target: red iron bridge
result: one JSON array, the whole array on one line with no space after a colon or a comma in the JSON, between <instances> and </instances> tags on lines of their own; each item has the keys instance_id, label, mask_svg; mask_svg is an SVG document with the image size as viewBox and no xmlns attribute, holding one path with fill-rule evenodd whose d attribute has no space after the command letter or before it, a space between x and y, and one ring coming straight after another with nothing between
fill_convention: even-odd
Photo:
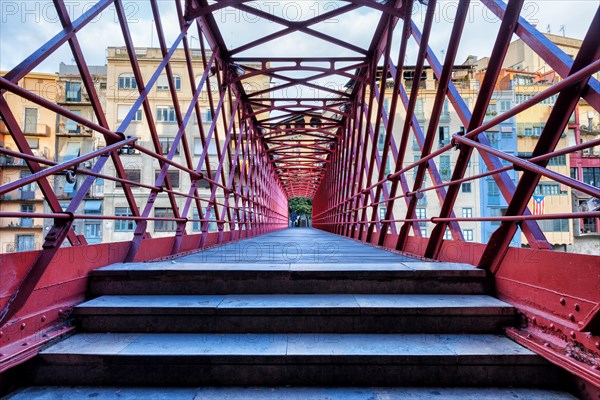
<instances>
[{"instance_id":1,"label":"red iron bridge","mask_svg":"<svg viewBox=\"0 0 600 400\"><path fill-rule=\"evenodd\" d=\"M481 0L477 13L469 0L456 1L440 23L440 2L405 0L347 0L332 2L307 17L295 18L303 3L281 2L286 14L243 0L173 0L140 2L151 21L152 46L140 48L138 27L126 0L97 0L76 16L66 0L51 1L59 28L0 76L1 157L0 220L19 222L1 229L31 229L44 220L40 244L17 239L17 252L5 235L0 256L0 395L12 399L86 398L345 399L502 399L597 399L600 394L600 255L592 240L592 254L563 251L544 227L565 224L567 233L600 232L600 176L588 179L600 159L587 157L600 145L600 131L594 124L600 111L600 12L596 6L586 33L572 55L527 20L524 0ZM59 97L51 99L27 84L49 60L67 50L74 63L56 76ZM103 85L88 49L102 15L111 9L115 16L104 32L120 39L119 47L94 49L108 56ZM289 199L311 198L312 214L303 228L290 221ZM516 67L511 58L515 39L546 69L542 72ZM489 57L460 64L460 45L489 42ZM586 200L572 208L552 209L553 189ZM497 21L488 34L470 30L471 18L482 18L481 10ZM545 113L517 136L520 121L543 105ZM499 213L491 214L485 189L495 191ZM54 157L39 150L49 137L58 145ZM467 195L477 196L476 212L461 205ZM526 79L537 91L524 96L518 78ZM97 228L110 230L112 239L94 241ZM89 149L75 141L83 135L96 140ZM444 47L432 41L443 25ZM223 21L227 15L237 19L233 29ZM2 37L3 52L16 45ZM46 114L55 122L39 128ZM518 151L527 140L527 157ZM344 29L331 29L332 20Z\"/></svg>"}]
</instances>

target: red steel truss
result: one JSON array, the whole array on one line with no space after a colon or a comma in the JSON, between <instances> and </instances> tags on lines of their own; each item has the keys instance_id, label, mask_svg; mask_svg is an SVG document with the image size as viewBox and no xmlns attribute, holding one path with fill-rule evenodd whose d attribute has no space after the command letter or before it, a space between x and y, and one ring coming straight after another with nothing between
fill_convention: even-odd
<instances>
[{"instance_id":1,"label":"red steel truss","mask_svg":"<svg viewBox=\"0 0 600 400\"><path fill-rule=\"evenodd\" d=\"M537 223L538 219L600 218L600 211L533 215L526 207L541 176L600 199L600 189L548 169L548 159L600 145L600 138L557 150L558 141L580 99L600 112L600 83L592 76L600 70L600 12L596 12L576 59L572 59L521 16L524 0L485 0L481 1L501 22L474 107L470 110L451 78L471 2L459 1L443 60L429 45L437 1L420 1L427 9L422 29L412 20L414 0L344 0L339 7L303 21L292 21L252 6L246 0L201 0L171 1L179 19L178 36L168 45L157 1L149 2L162 59L150 77L143 75L122 0L100 0L79 18L72 20L63 0L53 0L63 29L0 79L0 115L19 151L0 148L0 153L24 160L32 174L0 186L0 196L36 181L51 211L34 213L33 217L54 219L40 251L1 255L2 268L15 276L2 275L0 326L0 372L32 356L42 343L70 328L62 324L72 305L83 298L86 274L92 269L115 262L142 261L168 257L288 227L287 199L298 196L313 198L313 225L317 228L409 254L436 260L467 262L489 271L498 295L518 306L529 323L510 332L512 337L593 384L600 385L600 306L599 257L554 252ZM114 6L137 88L137 99L119 126L110 126L77 36L107 7ZM103 135L107 146L60 163L35 156L4 94L14 94ZM562 78L559 82L489 121L483 120L514 33ZM70 47L94 112L94 120L87 119L18 85L21 80L65 44ZM485 131L556 94L558 98L530 159L525 160L492 147ZM148 97L163 73L173 82L172 57L177 49L183 49L192 99L181 102L172 84L169 93L178 129L170 150L163 153L154 113ZM504 217L456 217L454 210L461 183L492 176L508 206ZM214 13L232 8L281 26L280 30L236 47L227 45ZM76 212L96 178L120 183L132 216L84 215ZM367 8L381 12L369 46L363 47L319 30L314 26L333 18L350 18L351 12ZM274 41L292 33L311 37L348 51L352 56L273 57L252 55L254 49L268 49ZM421 85L404 86L402 76L409 43L414 40L418 49L413 76L420 77L427 63L438 81L428 127L421 129L415 111ZM88 246L84 237L75 233L73 223L80 219L136 221L131 241ZM156 161L159 171L153 186L128 179L119 149L131 148ZM449 144L433 149L445 100L451 103L466 131L453 134ZM58 174L86 176L67 208L63 210L48 178ZM498 221L499 225L487 244L465 242L461 222ZM138 113L142 109L151 139L149 147L124 134ZM432 190L440 204L438 215L424 220L415 213L420 198ZM459 155L449 181L442 180L436 157L457 150ZM147 221L174 222L173 236L152 239ZM152 214L158 196L167 196L174 216L157 217ZM474 150L482 157L488 172L465 176ZM298 87L326 93L312 97L282 97L281 90ZM189 175L191 186L177 191L170 180L169 170ZM212 118L205 130L199 98L205 88ZM245 83L257 77L280 82L258 90L247 90ZM520 227L531 249L512 248L508 245ZM405 160L411 134L415 137L421 157L416 161ZM191 138L200 138L203 150L198 161L194 160ZM350 81L345 88L320 85L324 78ZM436 225L430 238L421 237L420 222ZM201 61L193 60L191 38L199 38ZM512 170L524 172L515 184L506 172ZM33 216L19 212L0 212L0 217ZM145 203L134 196L134 187L146 193ZM204 198L198 188L203 181L211 190ZM201 233L189 233L193 222L201 225ZM402 199L402 214L394 213L396 201ZM178 146L184 161L174 161ZM209 156L209 146L214 145L218 156ZM412 188L406 173L415 173ZM386 209L383 219L378 212L382 203ZM209 232L209 224L216 223L217 231ZM92 161L92 168L82 168L85 161ZM388 108L384 107L386 96L392 96ZM105 172L112 165L116 176ZM444 237L448 228L453 240ZM423 186L429 174L431 185Z\"/></svg>"}]
</instances>

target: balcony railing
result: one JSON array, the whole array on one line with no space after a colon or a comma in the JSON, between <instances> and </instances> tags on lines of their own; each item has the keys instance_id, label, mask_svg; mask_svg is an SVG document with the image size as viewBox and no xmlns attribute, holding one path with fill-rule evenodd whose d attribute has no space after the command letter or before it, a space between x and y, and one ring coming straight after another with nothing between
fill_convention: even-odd
<instances>
[{"instance_id":1,"label":"balcony railing","mask_svg":"<svg viewBox=\"0 0 600 400\"><path fill-rule=\"evenodd\" d=\"M30 136L50 136L51 132L51 127L47 124L36 124L34 125L26 125L24 130L24 134Z\"/></svg>"}]
</instances>

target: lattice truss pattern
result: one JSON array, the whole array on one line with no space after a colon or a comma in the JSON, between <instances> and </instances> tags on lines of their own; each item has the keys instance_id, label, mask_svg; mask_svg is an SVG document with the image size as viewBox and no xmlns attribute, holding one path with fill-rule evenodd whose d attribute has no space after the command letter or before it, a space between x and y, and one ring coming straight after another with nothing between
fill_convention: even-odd
<instances>
[{"instance_id":1,"label":"lattice truss pattern","mask_svg":"<svg viewBox=\"0 0 600 400\"><path fill-rule=\"evenodd\" d=\"M1 314L0 326L20 308L65 240L72 246L86 245L84 237L74 233L73 223L80 218L137 222L125 261L136 260L143 242L150 239L148 220L173 222L174 243L170 254L178 254L192 224L201 224L201 233L194 237L193 249L205 247L211 223L217 223L218 242L288 227L287 199L296 196L312 197L314 227L404 251L409 236L421 237L420 221L435 224L423 255L437 259L448 227L454 241L463 241L461 221L500 221L484 251L479 265L493 270L499 266L519 226L532 248L545 249L550 247L535 219L599 217L598 213L532 215L526 207L541 176L599 198L599 189L547 169L548 159L599 145L598 139L559 150L554 150L580 97L600 112L600 84L593 76L600 68L598 38L600 16L597 12L575 60L569 57L520 16L524 1L481 0L500 21L492 52L473 107L469 107L452 80L452 71L471 2L461 0L457 5L447 48L437 54L428 45L435 18L436 1L420 2L427 9L422 29L410 17L416 4L413 0L344 0L333 9L300 21L283 18L240 0L209 1L203 0L171 1L178 20L163 21L157 0L149 2L162 59L151 75L143 73L122 0L100 0L79 18L72 20L63 0L53 0L63 29L0 79L0 114L19 150L0 149L1 154L23 159L33 174L0 186L0 195L37 181L51 212L36 213L36 217L55 219L41 250L23 283ZM109 124L78 38L94 18L110 6L115 8L134 82L136 100L117 127ZM8 91L102 135L106 146L59 163L34 155L21 127L4 97ZM563 79L541 93L490 120L483 121L510 42L515 33ZM18 82L61 47L69 45L94 112L94 119L84 118L19 86ZM521 159L493 147L486 135L487 130L554 95L557 99L530 159ZM147 98L163 74L173 83L172 58L181 49L185 59L192 100L180 100L173 84L169 91L178 130L168 151L161 145L155 111ZM462 183L492 176L508 206L504 217L456 217L453 210ZM76 214L86 194L98 178L119 183L132 213L128 216ZM415 110L421 85L405 86L402 79L408 44L413 41L419 46L412 76L419 77L426 66L432 69L438 83L428 126L420 127ZM235 47L225 41L214 13L229 10L247 13L278 28L272 32ZM367 48L330 35L320 25L329 19L350 20L366 7L379 12L378 22L363 33L372 38ZM288 35L307 36L344 50L345 56L331 57L317 50L311 56L269 57L269 45ZM132 149L153 160L160 170L153 186L127 179L121 152ZM455 110L466 130L452 134L450 143L433 149L445 100ZM86 177L64 212L48 178L57 175ZM440 205L438 215L427 220L414 214L420 197L428 191L434 192ZM144 146L136 138L125 134L141 109L152 141ZM454 151L459 155L449 180L441 180L437 158ZM152 213L157 197L167 196L174 215L159 218ZM489 171L466 177L468 163L480 154ZM170 180L169 171L179 171L189 178L189 186L177 190ZM417 161L404 160L409 141L413 137L421 155ZM178 23L178 36L168 45L163 27ZM201 139L200 161L194 162L194 139ZM523 172L516 184L506 172L514 169ZM318 96L288 95L299 87ZM209 121L199 102L204 94L209 107ZM210 187L210 196L202 196L197 189L202 184ZM136 200L133 189L145 192L145 201ZM257 79L268 82L267 87L252 86ZM23 217L23 213L2 213L2 217ZM318 83L347 81L347 85L325 85ZM179 150L183 155L183 162L173 161ZM379 216L380 204L385 204L385 216ZM197 39L199 49L192 49L191 39ZM208 155L210 146L216 147L216 155ZM393 135L393 126L399 126L400 134ZM86 161L93 161L90 168L81 167ZM112 166L115 175L105 172ZM430 185L423 185L428 174Z\"/></svg>"}]
</instances>

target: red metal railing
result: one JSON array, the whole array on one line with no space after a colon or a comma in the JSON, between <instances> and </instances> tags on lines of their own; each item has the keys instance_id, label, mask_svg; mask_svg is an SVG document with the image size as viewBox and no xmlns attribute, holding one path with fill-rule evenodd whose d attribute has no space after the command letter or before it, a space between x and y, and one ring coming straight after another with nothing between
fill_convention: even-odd
<instances>
[{"instance_id":1,"label":"red metal railing","mask_svg":"<svg viewBox=\"0 0 600 400\"><path fill-rule=\"evenodd\" d=\"M536 221L600 217L600 211L532 215L526 207L541 176L599 199L599 189L548 168L549 159L600 145L600 138L557 149L557 144L580 100L600 112L600 84L594 76L600 69L600 52L595 34L600 30L600 16L597 12L574 60L520 16L524 1L482 0L483 5L501 20L487 68L480 83L471 112L452 76L469 9L469 1L459 1L443 61L429 46L437 2L428 1L422 30L412 18L416 1L348 0L338 7L302 21L291 21L237 0L209 3L205 0L172 1L178 32L168 45L158 1L148 3L161 56L149 75L141 68L122 0L101 0L73 21L63 0L53 0L63 29L0 79L0 117L18 151L0 148L0 154L23 160L32 173L0 186L0 196L36 181L49 208L43 212L0 211L0 218L46 218L54 220L39 251L0 255L4 272L0 297L0 372L34 355L39 345L71 328L62 323L71 307L83 298L88 271L115 262L142 261L170 257L288 226L287 198L298 196L312 197L314 227L430 260L466 262L488 270L500 297L514 303L528 319L528 325L509 332L516 339L592 383L600 384L598 336L600 325L598 257L555 252ZM77 35L108 7L114 6L125 46L125 56L138 92L125 117L116 124L108 120ZM105 140L106 146L60 163L35 156L7 99L9 93L90 129ZM502 66L514 33L561 77L560 81L513 108L486 121L485 116L502 71ZM66 43L70 47L95 118L86 118L25 88L19 82ZM557 99L530 158L526 160L490 146L489 130L556 95ZM507 205L504 216L455 216L454 211L461 184L489 177L494 181ZM164 153L150 96L163 75L174 82L174 56L182 51L189 97L185 98L171 83L163 101L174 106L176 132ZM227 45L213 13L231 8L282 26L281 30L235 46ZM309 36L353 54L336 57L310 56L276 57L254 56L251 52L291 33ZM312 26L334 18L350 18L360 8L382 13L367 48ZM132 215L91 215L76 212L98 178L117 183ZM130 242L90 245L72 228L75 220L136 221ZM407 50L412 39L420 49L411 72L414 78L430 67L435 77L435 96L427 127L421 128L416 108L426 86L405 81ZM133 149L159 167L154 184L127 178L124 158L118 150ZM434 150L445 101L449 101L465 129ZM499 225L486 244L469 243L460 223L499 221ZM64 211L49 178L62 174L69 180L84 178ZM430 218L417 217L418 203L428 191L436 194L440 213ZM150 147L125 135L142 109ZM171 237L152 238L147 221L172 223ZM458 155L450 179L442 179L439 160L456 150ZM280 91L296 86L326 94L285 98ZM177 191L168 173L175 171L189 177L189 186ZM488 171L467 175L468 163L480 156ZM160 195L173 216L151 216ZM531 248L509 247L519 227ZM317 83L324 78L350 80L347 86L331 87ZM419 157L415 162L405 160L412 135ZM430 237L422 237L420 222L435 225ZM205 122L201 98L203 94L212 119ZM270 85L253 89L252 79L265 79ZM194 155L193 139L199 139L203 150ZM201 224L200 233L188 232L193 223ZM192 51L191 38L198 39L200 49ZM516 183L507 173L522 172ZM577 346L578 358L567 357ZM401 40L395 55L394 38ZM412 187L407 173L413 171ZM213 143L217 155L208 151ZM81 167L90 160L93 167ZM105 172L111 165L115 174ZM432 183L425 185L427 173Z\"/></svg>"}]
</instances>

